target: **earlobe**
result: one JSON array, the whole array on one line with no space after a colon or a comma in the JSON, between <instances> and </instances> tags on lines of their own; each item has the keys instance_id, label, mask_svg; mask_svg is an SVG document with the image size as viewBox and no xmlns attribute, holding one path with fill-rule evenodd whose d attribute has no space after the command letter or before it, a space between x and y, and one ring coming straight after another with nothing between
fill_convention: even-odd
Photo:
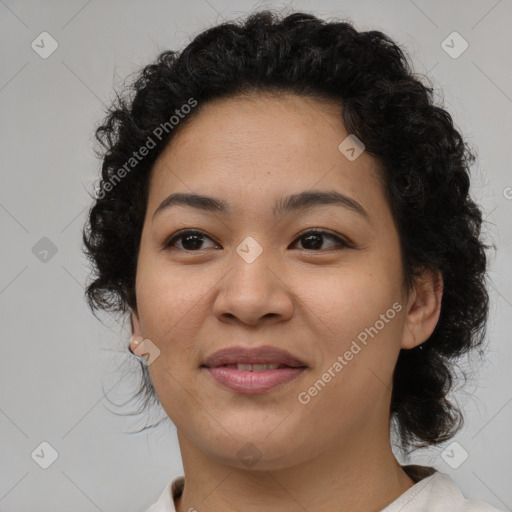
<instances>
[{"instance_id":1,"label":"earlobe","mask_svg":"<svg viewBox=\"0 0 512 512\"><path fill-rule=\"evenodd\" d=\"M409 300L407 306L404 330L402 338L401 348L406 349L412 349L426 341L430 336L434 330L438 322L441 310L441 306L443 290L443 281L440 271L435 271L425 270L423 274L417 279Z\"/></svg>"},{"instance_id":2,"label":"earlobe","mask_svg":"<svg viewBox=\"0 0 512 512\"><path fill-rule=\"evenodd\" d=\"M137 311L133 309L130 318L132 337L129 344L129 349L132 354L136 355L136 351L138 347L139 347L143 340L142 331L140 321Z\"/></svg>"}]
</instances>

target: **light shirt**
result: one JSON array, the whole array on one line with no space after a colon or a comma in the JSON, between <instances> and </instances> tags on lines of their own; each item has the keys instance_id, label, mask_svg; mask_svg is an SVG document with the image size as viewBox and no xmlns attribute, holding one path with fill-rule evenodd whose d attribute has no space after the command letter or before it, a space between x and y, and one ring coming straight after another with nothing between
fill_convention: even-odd
<instances>
[{"instance_id":1,"label":"light shirt","mask_svg":"<svg viewBox=\"0 0 512 512\"><path fill-rule=\"evenodd\" d=\"M448 475L429 467L413 465L401 466L411 478L416 483L390 504L380 511L383 512L501 512L480 500L466 500L454 480ZM180 476L175 478L166 485L157 502L147 509L146 512L176 512L175 501L181 496L184 486L184 477Z\"/></svg>"}]
</instances>

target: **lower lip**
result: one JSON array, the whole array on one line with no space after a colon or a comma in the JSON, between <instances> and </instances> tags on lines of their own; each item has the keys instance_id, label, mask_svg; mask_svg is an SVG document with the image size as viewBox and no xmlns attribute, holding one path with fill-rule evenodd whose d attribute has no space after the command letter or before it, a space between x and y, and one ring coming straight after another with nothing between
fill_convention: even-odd
<instances>
[{"instance_id":1,"label":"lower lip","mask_svg":"<svg viewBox=\"0 0 512 512\"><path fill-rule=\"evenodd\" d=\"M259 371L241 371L233 368L223 367L215 367L213 368L205 368L215 380L224 386L236 392L252 394L266 392L282 384L290 381L298 377L305 369L304 367L300 368L285 368L273 370Z\"/></svg>"}]
</instances>

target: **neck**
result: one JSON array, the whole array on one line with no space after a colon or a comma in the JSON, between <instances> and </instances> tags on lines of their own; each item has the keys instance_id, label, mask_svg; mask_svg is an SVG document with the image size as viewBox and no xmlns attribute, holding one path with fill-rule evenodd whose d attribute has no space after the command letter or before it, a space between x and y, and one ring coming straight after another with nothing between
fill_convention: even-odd
<instances>
[{"instance_id":1,"label":"neck","mask_svg":"<svg viewBox=\"0 0 512 512\"><path fill-rule=\"evenodd\" d=\"M405 473L392 453L388 431L381 436L367 436L363 443L351 436L349 442L341 442L327 451L287 468L264 470L257 470L258 463L251 469L242 469L219 461L201 451L178 431L178 435L185 476L185 485L182 497L177 504L177 512L192 510L232 512L242 510L246 512L295 512L299 510L314 510L318 512L330 512L343 510L357 510L361 512L378 512L391 503L413 485L414 481Z\"/></svg>"}]
</instances>

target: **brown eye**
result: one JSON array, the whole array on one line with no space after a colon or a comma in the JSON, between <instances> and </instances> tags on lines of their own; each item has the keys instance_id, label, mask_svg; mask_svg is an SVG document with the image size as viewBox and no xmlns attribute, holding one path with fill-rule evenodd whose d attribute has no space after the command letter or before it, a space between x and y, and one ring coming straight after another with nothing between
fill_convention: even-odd
<instances>
[{"instance_id":1,"label":"brown eye","mask_svg":"<svg viewBox=\"0 0 512 512\"><path fill-rule=\"evenodd\" d=\"M352 245L348 242L330 232L319 230L309 230L298 237L295 243L300 241L302 245L300 249L318 252L322 250L334 249L339 250L352 247ZM164 249L175 249L193 252L204 250L203 244L207 240L214 241L202 232L197 230L184 230L175 234L164 243ZM335 243L330 247L322 247L327 239ZM215 242L213 247L219 247Z\"/></svg>"},{"instance_id":2,"label":"brown eye","mask_svg":"<svg viewBox=\"0 0 512 512\"><path fill-rule=\"evenodd\" d=\"M170 239L164 243L164 248L167 249L176 248L181 250L192 251L197 251L203 249L202 245L205 239L212 240L203 233L199 231L193 230L186 230L174 235ZM176 242L181 242L181 247L176 247Z\"/></svg>"},{"instance_id":3,"label":"brown eye","mask_svg":"<svg viewBox=\"0 0 512 512\"><path fill-rule=\"evenodd\" d=\"M328 239L333 240L335 244L334 248L340 249L343 248L350 248L351 246L349 243L337 236L331 233L326 231L315 230L311 230L304 233L299 237L298 236L297 241L302 241L302 249L315 251L322 250L324 239ZM325 248L325 246L323 249L329 249L329 247Z\"/></svg>"}]
</instances>

